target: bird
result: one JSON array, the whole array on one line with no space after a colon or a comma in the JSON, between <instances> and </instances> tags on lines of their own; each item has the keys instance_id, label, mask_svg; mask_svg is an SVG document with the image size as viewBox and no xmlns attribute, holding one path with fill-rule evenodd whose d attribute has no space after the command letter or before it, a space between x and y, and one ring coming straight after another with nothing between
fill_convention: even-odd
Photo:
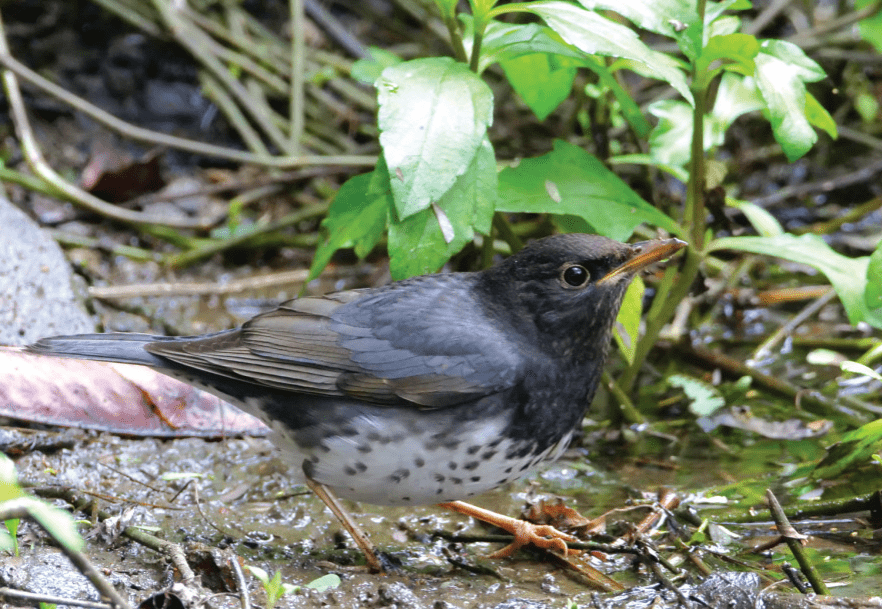
<instances>
[{"instance_id":1,"label":"bird","mask_svg":"<svg viewBox=\"0 0 882 609\"><path fill-rule=\"evenodd\" d=\"M582 420L598 386L609 349L612 328L629 282L645 266L667 258L688 244L676 238L628 244L597 235L567 233L536 239L495 266L479 271L423 275L381 286L296 298L256 316L238 328L200 336L174 337L119 333L85 334L44 338L29 346L29 351L46 355L144 365L215 395L265 422L273 431L271 438L292 466L292 473L310 487L340 520L364 554L371 570L383 572L388 566L340 502L341 498L381 505L436 505L489 522L514 534L514 542L493 556L506 556L528 543L565 552L572 537L547 525L537 525L482 509L463 500L521 478L541 463L559 457Z\"/></svg>"}]
</instances>

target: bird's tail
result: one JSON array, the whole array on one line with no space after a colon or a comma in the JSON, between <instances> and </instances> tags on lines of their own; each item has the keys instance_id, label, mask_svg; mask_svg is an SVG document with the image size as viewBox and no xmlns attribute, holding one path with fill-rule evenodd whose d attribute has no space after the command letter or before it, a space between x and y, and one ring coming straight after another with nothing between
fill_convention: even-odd
<instances>
[{"instance_id":1,"label":"bird's tail","mask_svg":"<svg viewBox=\"0 0 882 609\"><path fill-rule=\"evenodd\" d=\"M44 338L27 347L28 352L59 357L136 364L157 367L167 366L167 361L148 352L144 348L147 344L171 339L166 337L143 334L111 333L109 334L86 334L59 336Z\"/></svg>"}]
</instances>

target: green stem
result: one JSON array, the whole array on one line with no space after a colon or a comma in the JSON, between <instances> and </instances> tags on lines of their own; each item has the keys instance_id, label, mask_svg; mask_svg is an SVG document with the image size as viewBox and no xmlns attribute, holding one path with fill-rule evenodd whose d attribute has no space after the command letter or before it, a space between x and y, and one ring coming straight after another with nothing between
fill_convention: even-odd
<instances>
[{"instance_id":1,"label":"green stem","mask_svg":"<svg viewBox=\"0 0 882 609\"><path fill-rule=\"evenodd\" d=\"M443 20L448 30L455 57L458 61L466 63L469 59L464 46L462 36L454 14L443 14Z\"/></svg>"},{"instance_id":2,"label":"green stem","mask_svg":"<svg viewBox=\"0 0 882 609\"><path fill-rule=\"evenodd\" d=\"M679 278L666 294L660 292L656 298L661 304L652 308L647 316L645 332L636 346L634 359L619 380L620 387L626 392L631 390L651 348L656 343L663 328L672 318L681 301L687 296L692 285L698 275L703 256L706 221L704 198L706 176L703 135L709 81L706 73L699 73L693 65L691 89L694 99L693 127L689 178L684 214L684 222L690 243ZM698 12L703 24L706 0L698 0Z\"/></svg>"},{"instance_id":3,"label":"green stem","mask_svg":"<svg viewBox=\"0 0 882 609\"><path fill-rule=\"evenodd\" d=\"M474 36L470 62L469 66L471 71L478 73L481 47L484 33L489 20L484 16L475 15L474 22Z\"/></svg>"}]
</instances>

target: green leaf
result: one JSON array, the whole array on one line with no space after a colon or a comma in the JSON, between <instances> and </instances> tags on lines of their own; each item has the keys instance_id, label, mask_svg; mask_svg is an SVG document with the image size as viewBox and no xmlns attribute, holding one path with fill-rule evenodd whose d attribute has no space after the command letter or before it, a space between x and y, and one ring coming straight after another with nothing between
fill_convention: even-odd
<instances>
[{"instance_id":1,"label":"green leaf","mask_svg":"<svg viewBox=\"0 0 882 609\"><path fill-rule=\"evenodd\" d=\"M760 51L760 45L755 37L747 34L733 33L733 34L713 36L708 41L707 45L701 51L696 61L696 70L699 74L708 70L712 63L716 61L731 62L737 65L744 74L751 75L755 70L754 59Z\"/></svg>"},{"instance_id":2,"label":"green leaf","mask_svg":"<svg viewBox=\"0 0 882 609\"><path fill-rule=\"evenodd\" d=\"M598 233L619 240L628 239L638 225L644 222L660 227L674 234L680 234L681 230L672 219L645 201L597 159L580 148L556 139L553 151L541 157L522 160L517 166L504 169L499 175L499 197L496 207L497 211L564 214L580 217ZM554 197L549 192L557 192Z\"/></svg>"},{"instance_id":3,"label":"green leaf","mask_svg":"<svg viewBox=\"0 0 882 609\"><path fill-rule=\"evenodd\" d=\"M693 108L684 102L677 100L660 100L650 104L647 111L658 119L656 126L651 130L649 140L651 156L656 162L669 165L682 166L689 162L691 155L691 143L693 127ZM705 146L708 141L705 137ZM710 132L707 127L705 131Z\"/></svg>"},{"instance_id":4,"label":"green leaf","mask_svg":"<svg viewBox=\"0 0 882 609\"><path fill-rule=\"evenodd\" d=\"M500 63L527 55L541 53L580 61L584 61L585 54L564 42L551 28L534 23L521 25L492 21L485 31L479 61L479 74L495 62ZM465 28L465 39L470 41L473 36L473 21L470 16L464 14L461 18Z\"/></svg>"},{"instance_id":5,"label":"green leaf","mask_svg":"<svg viewBox=\"0 0 882 609\"><path fill-rule=\"evenodd\" d=\"M852 324L864 321L874 327L882 329L882 309L872 309L868 307L865 298L867 286L870 257L849 258L834 251L820 237L808 234L797 237L791 234L785 234L773 237L730 237L713 240L708 247L708 251L727 249L739 250L781 258L810 266L823 273L832 284L840 299Z\"/></svg>"},{"instance_id":6,"label":"green leaf","mask_svg":"<svg viewBox=\"0 0 882 609\"><path fill-rule=\"evenodd\" d=\"M873 15L864 19L859 22L859 30L861 38L873 45L878 53L882 53L882 12L877 10ZM876 1L874 0L855 0L855 9L862 9Z\"/></svg>"},{"instance_id":7,"label":"green leaf","mask_svg":"<svg viewBox=\"0 0 882 609\"><path fill-rule=\"evenodd\" d=\"M332 589L338 588L341 584L341 580L339 576L333 573L329 573L314 580L306 584L304 587L317 590L317 591L322 592Z\"/></svg>"},{"instance_id":8,"label":"green leaf","mask_svg":"<svg viewBox=\"0 0 882 609\"><path fill-rule=\"evenodd\" d=\"M869 463L873 454L882 449L882 419L869 423L844 435L841 441L828 448L828 453L817 465L811 475L815 480L840 478L846 471Z\"/></svg>"},{"instance_id":9,"label":"green leaf","mask_svg":"<svg viewBox=\"0 0 882 609\"><path fill-rule=\"evenodd\" d=\"M665 36L674 37L680 25L689 25L699 23L699 18L694 0L620 0L616 1L604 0L579 0L580 4L588 10L609 10L620 14L639 27Z\"/></svg>"},{"instance_id":10,"label":"green leaf","mask_svg":"<svg viewBox=\"0 0 882 609\"><path fill-rule=\"evenodd\" d=\"M704 126L705 131L703 145L705 151L709 151L723 144L726 132L735 120L744 114L765 108L765 104L756 89L754 79L726 71L722 76L712 111L705 117ZM649 112L659 119L650 136L650 148L652 157L660 163L681 166L686 164L691 157L691 145L693 118L693 108L679 100L660 100L649 105Z\"/></svg>"},{"instance_id":11,"label":"green leaf","mask_svg":"<svg viewBox=\"0 0 882 609\"><path fill-rule=\"evenodd\" d=\"M720 132L725 133L737 118L745 114L763 109L765 105L763 100L757 91L755 79L730 72L726 72L721 77L712 112L714 122L718 124Z\"/></svg>"},{"instance_id":12,"label":"green leaf","mask_svg":"<svg viewBox=\"0 0 882 609\"><path fill-rule=\"evenodd\" d=\"M621 112L637 136L641 138L646 138L650 131L650 125L640 108L629 93L619 84L611 70L607 68L599 58L588 58L584 65L598 76L602 84L612 92L620 107Z\"/></svg>"},{"instance_id":13,"label":"green leaf","mask_svg":"<svg viewBox=\"0 0 882 609\"><path fill-rule=\"evenodd\" d=\"M569 3L556 0L531 3L524 6L539 16L568 43L588 54L618 57L628 59L644 66L645 70L644 74L666 81L691 103L693 99L684 73L670 56L654 51L640 41L639 36L629 28L605 18L600 15Z\"/></svg>"},{"instance_id":14,"label":"green leaf","mask_svg":"<svg viewBox=\"0 0 882 609\"><path fill-rule=\"evenodd\" d=\"M569 96L576 73L575 65L583 63L542 53L533 53L504 61L500 64L513 88L517 92L541 122L563 101Z\"/></svg>"},{"instance_id":15,"label":"green leaf","mask_svg":"<svg viewBox=\"0 0 882 609\"><path fill-rule=\"evenodd\" d=\"M790 162L797 160L807 152L817 140L817 136L807 119L805 106L806 92L803 82L798 78L790 65L779 59L763 53L757 56L757 83L767 105L769 116L775 138L781 146Z\"/></svg>"},{"instance_id":16,"label":"green leaf","mask_svg":"<svg viewBox=\"0 0 882 609\"><path fill-rule=\"evenodd\" d=\"M436 271L454 254L473 238L475 229L486 234L490 232L497 194L497 177L494 152L489 140L485 138L474 159L465 172L454 185L434 206L401 220L396 219L390 209L389 239L390 269L393 279L399 279ZM443 214L444 220L454 230L452 239L446 239L438 214Z\"/></svg>"},{"instance_id":17,"label":"green leaf","mask_svg":"<svg viewBox=\"0 0 882 609\"><path fill-rule=\"evenodd\" d=\"M868 309L882 316L882 241L880 241L875 250L870 256L866 274L866 288L864 294L864 302Z\"/></svg>"},{"instance_id":18,"label":"green leaf","mask_svg":"<svg viewBox=\"0 0 882 609\"><path fill-rule=\"evenodd\" d=\"M730 198L726 197L726 204L741 211L747 218L753 228L763 237L775 237L784 234L784 229L773 215L763 208L750 202Z\"/></svg>"},{"instance_id":19,"label":"green leaf","mask_svg":"<svg viewBox=\"0 0 882 609\"><path fill-rule=\"evenodd\" d=\"M353 79L362 83L372 85L376 82L385 68L401 63L403 60L392 52L375 46L369 46L367 49L370 55L370 59L360 59L354 62L350 71L350 74Z\"/></svg>"},{"instance_id":20,"label":"green leaf","mask_svg":"<svg viewBox=\"0 0 882 609\"><path fill-rule=\"evenodd\" d=\"M709 416L717 410L725 405L725 401L721 396L715 387L701 380L679 374L671 376L667 380L671 386L682 388L687 397L690 399L689 410L695 415L701 417Z\"/></svg>"},{"instance_id":21,"label":"green leaf","mask_svg":"<svg viewBox=\"0 0 882 609\"><path fill-rule=\"evenodd\" d=\"M777 58L789 64L797 77L804 82L816 82L826 78L826 73L815 61L808 57L800 47L792 43L781 40L763 40L761 47L761 52Z\"/></svg>"},{"instance_id":22,"label":"green leaf","mask_svg":"<svg viewBox=\"0 0 882 609\"><path fill-rule=\"evenodd\" d=\"M389 173L394 203L398 217L402 219L428 209L433 201L438 201L454 184L470 165L492 121L493 96L488 86L466 66L449 58L428 58L410 61L385 69L377 82L379 106L378 122L381 132L380 141Z\"/></svg>"},{"instance_id":23,"label":"green leaf","mask_svg":"<svg viewBox=\"0 0 882 609\"><path fill-rule=\"evenodd\" d=\"M637 345L642 312L642 301L645 290L645 285L641 277L636 276L629 285L619 311L614 329L614 337L619 350L629 364L633 363Z\"/></svg>"},{"instance_id":24,"label":"green leaf","mask_svg":"<svg viewBox=\"0 0 882 609\"><path fill-rule=\"evenodd\" d=\"M325 238L318 246L311 266L308 280L312 280L320 274L338 249L354 246L356 255L362 258L366 256L380 240L386 227L386 222L392 203L388 173L382 159L374 171L351 178L340 187L321 225Z\"/></svg>"},{"instance_id":25,"label":"green leaf","mask_svg":"<svg viewBox=\"0 0 882 609\"><path fill-rule=\"evenodd\" d=\"M827 111L817 100L812 94L807 92L805 109L806 117L810 124L825 131L831 138L836 139L838 136L838 130L835 121Z\"/></svg>"},{"instance_id":26,"label":"green leaf","mask_svg":"<svg viewBox=\"0 0 882 609\"><path fill-rule=\"evenodd\" d=\"M840 364L841 370L869 377L875 380L882 382L882 375L881 375L871 368L857 362L851 361L845 361Z\"/></svg>"},{"instance_id":27,"label":"green leaf","mask_svg":"<svg viewBox=\"0 0 882 609\"><path fill-rule=\"evenodd\" d=\"M817 140L817 136L808 119L809 113L819 121L818 107L813 105L809 107L808 95L804 83L816 81L825 77L824 71L795 45L782 41L763 41L760 53L756 57L756 78L758 87L767 105L770 121L776 139L791 162L805 154ZM824 124L830 125L832 120L822 119Z\"/></svg>"}]
</instances>

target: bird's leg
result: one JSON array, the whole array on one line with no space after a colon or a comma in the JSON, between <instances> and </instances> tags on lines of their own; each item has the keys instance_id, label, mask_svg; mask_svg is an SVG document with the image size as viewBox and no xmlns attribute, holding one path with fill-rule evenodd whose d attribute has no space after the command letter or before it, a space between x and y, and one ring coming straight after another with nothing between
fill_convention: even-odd
<instances>
[{"instance_id":1,"label":"bird's leg","mask_svg":"<svg viewBox=\"0 0 882 609\"><path fill-rule=\"evenodd\" d=\"M522 520L513 518L460 501L454 501L438 504L439 506L477 519L491 524L504 530L514 535L514 541L504 548L490 555L491 558L499 558L508 557L525 545L532 544L544 549L558 550L565 556L569 553L576 553L577 551L569 550L566 542L576 542L576 538L560 531L549 525L538 525Z\"/></svg>"},{"instance_id":2,"label":"bird's leg","mask_svg":"<svg viewBox=\"0 0 882 609\"><path fill-rule=\"evenodd\" d=\"M307 486L322 500L346 529L363 553L371 571L381 573L385 572L381 561L378 557L375 547L365 533L352 518L331 489L307 476L306 481Z\"/></svg>"}]
</instances>

